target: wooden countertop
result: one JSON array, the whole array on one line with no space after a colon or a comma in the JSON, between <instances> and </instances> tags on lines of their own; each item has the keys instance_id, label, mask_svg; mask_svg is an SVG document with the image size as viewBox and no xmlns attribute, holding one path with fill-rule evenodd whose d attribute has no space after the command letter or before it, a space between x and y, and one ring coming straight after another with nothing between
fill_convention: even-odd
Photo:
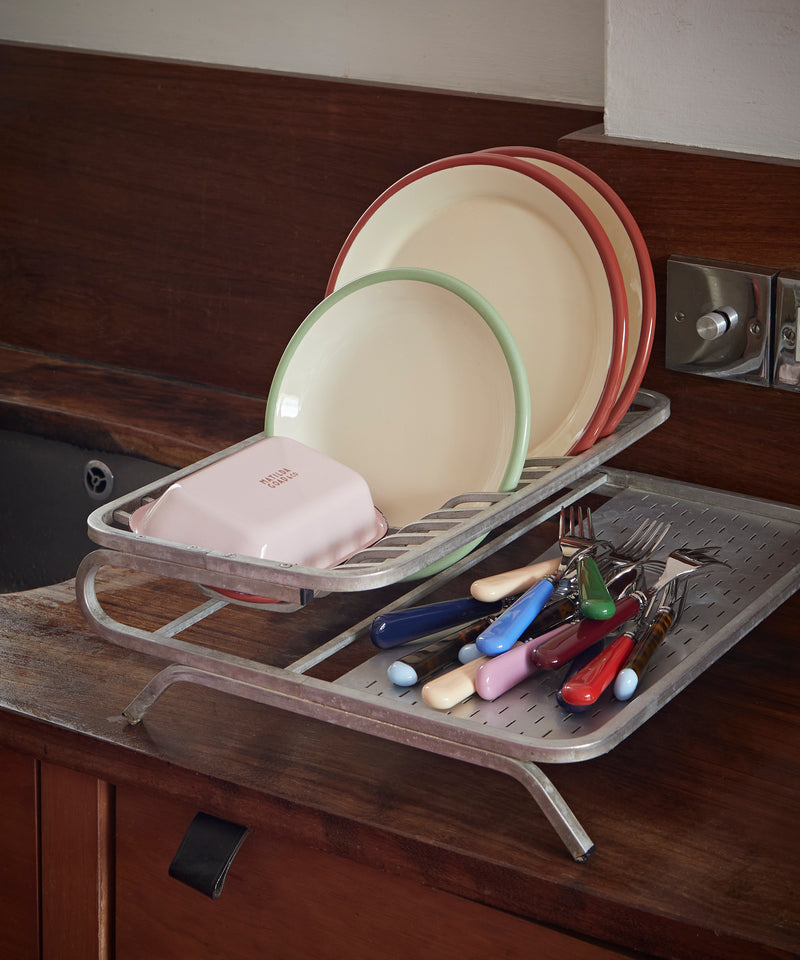
<instances>
[{"instance_id":1,"label":"wooden countertop","mask_svg":"<svg viewBox=\"0 0 800 960\"><path fill-rule=\"evenodd\" d=\"M0 597L0 743L100 777L191 800L201 809L249 824L262 823L292 839L583 936L660 957L744 958L793 956L800 947L796 811L800 808L800 743L795 678L800 597L796 594L611 754L583 763L546 766L549 775L598 846L586 864L574 863L523 787L504 775L186 684L170 688L138 728L125 725L120 712L165 663L103 642L85 625L71 583ZM181 465L259 430L263 399L233 396L201 387L89 367L22 351L0 351L0 426L109 442ZM399 591L389 588L366 595L321 598L290 616L227 608L209 628L216 642L279 666L378 608ZM121 570L103 576L102 597L115 614L141 624L161 622L191 589ZM527 535L517 547L521 562L549 541L547 533ZM451 595L463 595L463 584L453 583Z\"/></svg>"}]
</instances>

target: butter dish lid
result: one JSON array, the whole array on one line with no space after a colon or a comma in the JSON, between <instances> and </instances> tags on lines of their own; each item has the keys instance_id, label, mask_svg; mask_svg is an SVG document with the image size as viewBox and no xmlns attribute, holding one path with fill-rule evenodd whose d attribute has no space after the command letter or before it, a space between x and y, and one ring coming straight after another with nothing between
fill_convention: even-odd
<instances>
[{"instance_id":1,"label":"butter dish lid","mask_svg":"<svg viewBox=\"0 0 800 960\"><path fill-rule=\"evenodd\" d=\"M137 509L130 517L130 528L136 534L217 552L238 554L274 561L321 568L334 566L382 537L387 529L386 520L373 504L367 481L353 469L291 438L275 436L258 441L174 482L158 499Z\"/></svg>"}]
</instances>

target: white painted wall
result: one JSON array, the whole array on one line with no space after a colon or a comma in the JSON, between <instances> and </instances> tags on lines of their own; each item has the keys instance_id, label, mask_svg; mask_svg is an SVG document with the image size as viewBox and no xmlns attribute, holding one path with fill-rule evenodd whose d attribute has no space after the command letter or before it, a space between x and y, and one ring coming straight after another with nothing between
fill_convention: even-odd
<instances>
[{"instance_id":1,"label":"white painted wall","mask_svg":"<svg viewBox=\"0 0 800 960\"><path fill-rule=\"evenodd\" d=\"M604 0L317 0L88 0L0 0L0 38L44 44L268 69L281 71L602 106L604 61Z\"/></svg>"},{"instance_id":2,"label":"white painted wall","mask_svg":"<svg viewBox=\"0 0 800 960\"><path fill-rule=\"evenodd\" d=\"M274 70L606 107L606 131L611 135L800 160L800 0L263 0L0 0L0 38L25 42Z\"/></svg>"},{"instance_id":3,"label":"white painted wall","mask_svg":"<svg viewBox=\"0 0 800 960\"><path fill-rule=\"evenodd\" d=\"M605 127L609 135L788 158L800 158L800 0L626 0L607 0L607 31Z\"/></svg>"}]
</instances>

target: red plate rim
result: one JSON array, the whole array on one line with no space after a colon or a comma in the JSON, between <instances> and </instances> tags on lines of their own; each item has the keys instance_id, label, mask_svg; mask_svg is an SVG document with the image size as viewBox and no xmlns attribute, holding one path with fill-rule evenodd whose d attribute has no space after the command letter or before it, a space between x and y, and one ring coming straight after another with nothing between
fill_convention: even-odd
<instances>
[{"instance_id":1,"label":"red plate rim","mask_svg":"<svg viewBox=\"0 0 800 960\"><path fill-rule=\"evenodd\" d=\"M546 160L565 168L586 180L607 201L619 218L626 230L632 243L641 278L642 292L642 314L640 338L630 371L605 425L600 432L601 437L610 435L619 424L633 401L644 377L653 346L656 318L656 291L652 264L645 240L635 219L626 205L612 187L596 173L579 162L562 154L541 148L517 146L502 146L479 151L483 153ZM584 448L582 438L571 452L575 453Z\"/></svg>"}]
</instances>

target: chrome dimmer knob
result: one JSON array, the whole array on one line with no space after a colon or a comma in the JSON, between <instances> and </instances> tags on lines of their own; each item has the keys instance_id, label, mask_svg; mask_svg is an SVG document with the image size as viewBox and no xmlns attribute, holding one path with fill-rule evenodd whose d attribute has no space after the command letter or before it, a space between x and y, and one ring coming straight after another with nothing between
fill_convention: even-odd
<instances>
[{"instance_id":1,"label":"chrome dimmer knob","mask_svg":"<svg viewBox=\"0 0 800 960\"><path fill-rule=\"evenodd\" d=\"M738 322L738 312L733 307L721 307L702 315L696 322L697 333L704 340L713 340L722 336Z\"/></svg>"}]
</instances>

